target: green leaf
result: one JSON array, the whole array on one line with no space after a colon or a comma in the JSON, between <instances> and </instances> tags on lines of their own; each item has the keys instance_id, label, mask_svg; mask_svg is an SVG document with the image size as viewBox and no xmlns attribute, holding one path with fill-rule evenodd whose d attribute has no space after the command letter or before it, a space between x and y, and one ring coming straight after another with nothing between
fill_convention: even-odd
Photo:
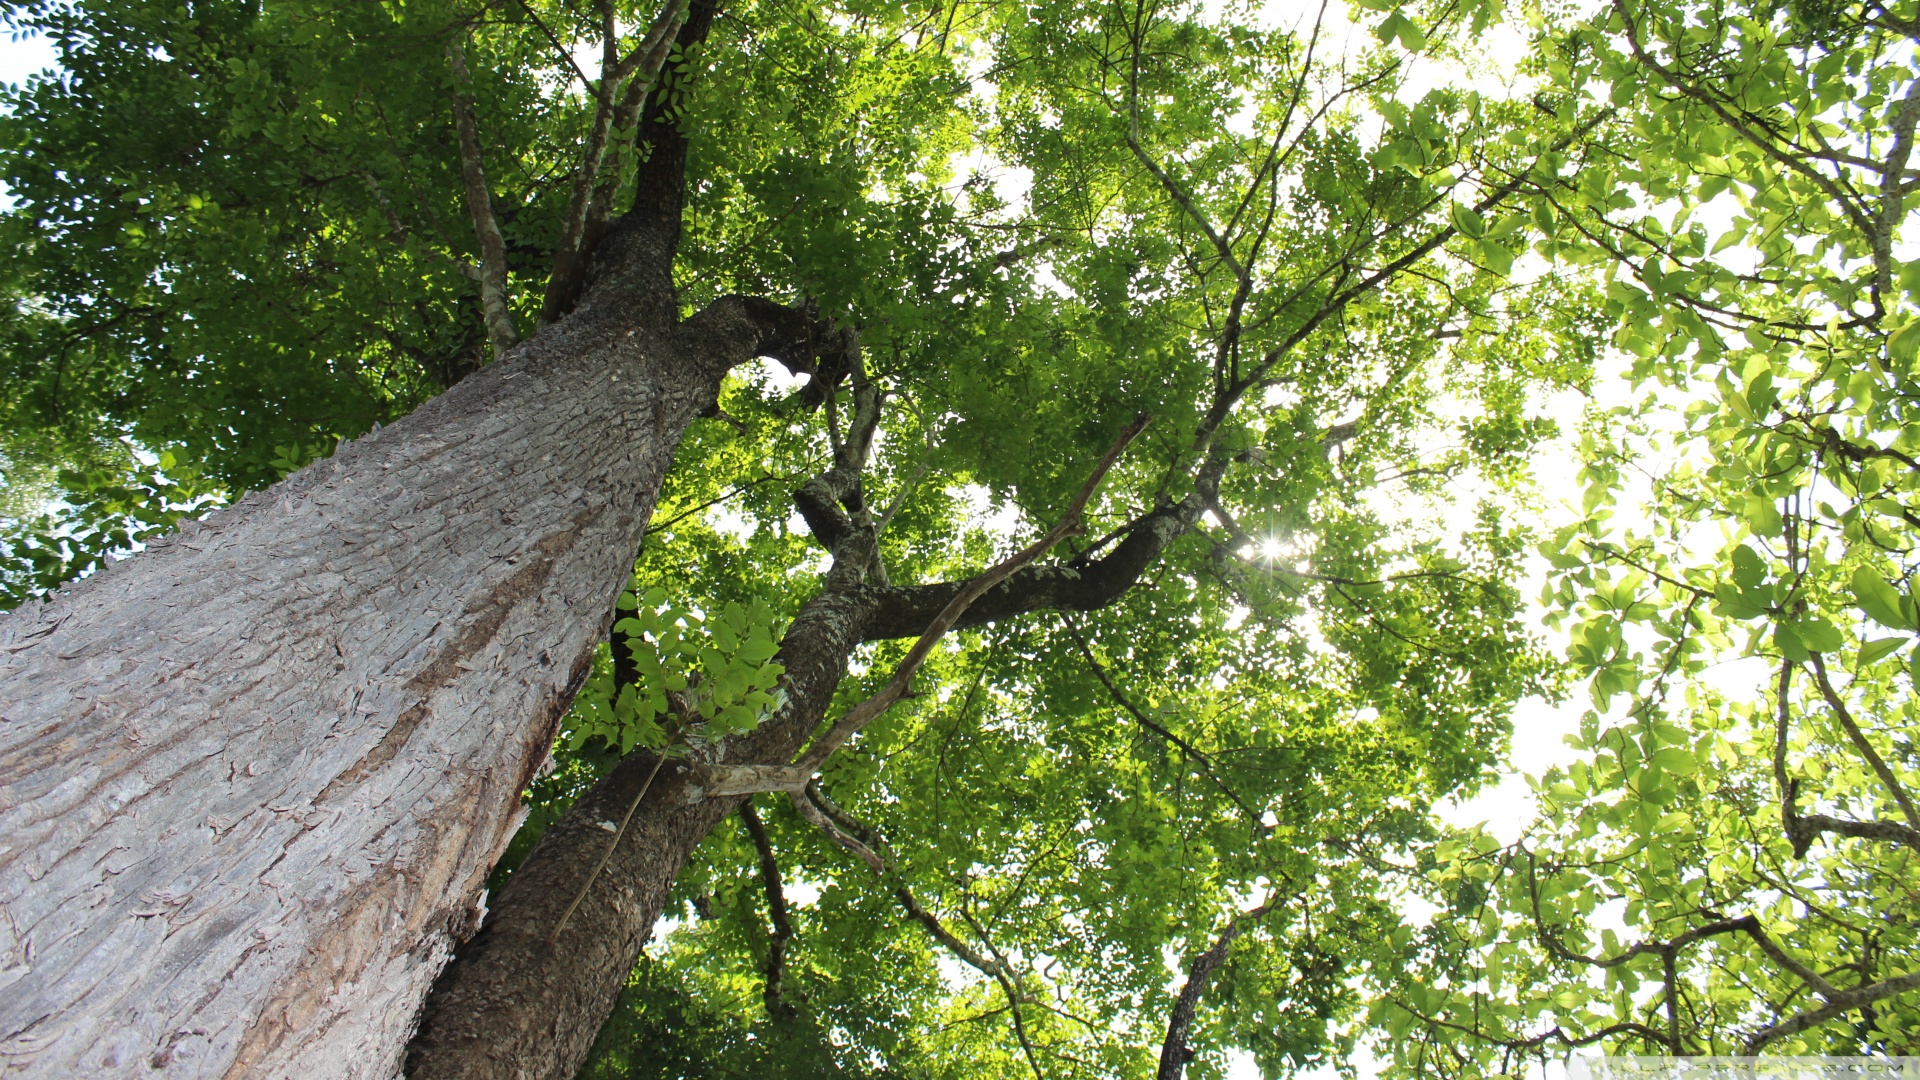
<instances>
[{"instance_id":1,"label":"green leaf","mask_svg":"<svg viewBox=\"0 0 1920 1080\"><path fill-rule=\"evenodd\" d=\"M1862 644L1859 650L1855 670L1863 670L1897 651L1911 639L1901 637L1888 637L1869 641Z\"/></svg>"},{"instance_id":2,"label":"green leaf","mask_svg":"<svg viewBox=\"0 0 1920 1080\"><path fill-rule=\"evenodd\" d=\"M1376 37L1384 43L1398 39L1403 47L1411 52L1418 52L1424 48L1426 43L1426 36L1423 30L1401 10L1393 10L1374 32Z\"/></svg>"},{"instance_id":3,"label":"green leaf","mask_svg":"<svg viewBox=\"0 0 1920 1080\"><path fill-rule=\"evenodd\" d=\"M1920 352L1920 319L1909 319L1887 336L1887 349L1890 357L1903 364L1912 364Z\"/></svg>"},{"instance_id":4,"label":"green leaf","mask_svg":"<svg viewBox=\"0 0 1920 1080\"><path fill-rule=\"evenodd\" d=\"M1852 590L1857 606L1875 621L1892 629L1912 631L1920 630L1913 617L1914 604L1875 570L1867 566L1861 566L1855 569L1851 579Z\"/></svg>"},{"instance_id":5,"label":"green leaf","mask_svg":"<svg viewBox=\"0 0 1920 1080\"><path fill-rule=\"evenodd\" d=\"M1767 567L1765 561L1748 545L1742 544L1735 547L1731 554L1734 581L1745 591L1755 590L1767 580Z\"/></svg>"},{"instance_id":6,"label":"green leaf","mask_svg":"<svg viewBox=\"0 0 1920 1080\"><path fill-rule=\"evenodd\" d=\"M1482 265L1490 272L1505 278L1511 274L1514 254L1501 244L1491 240L1483 240L1479 246Z\"/></svg>"},{"instance_id":7,"label":"green leaf","mask_svg":"<svg viewBox=\"0 0 1920 1080\"><path fill-rule=\"evenodd\" d=\"M1806 646L1798 636L1793 627L1785 623L1775 625L1773 636L1774 645L1785 658L1796 663L1805 662L1809 659L1809 652Z\"/></svg>"},{"instance_id":8,"label":"green leaf","mask_svg":"<svg viewBox=\"0 0 1920 1080\"><path fill-rule=\"evenodd\" d=\"M1835 652L1843 648L1845 641L1839 630L1823 618L1812 617L1799 620L1794 627L1797 638L1810 650L1825 653Z\"/></svg>"},{"instance_id":9,"label":"green leaf","mask_svg":"<svg viewBox=\"0 0 1920 1080\"><path fill-rule=\"evenodd\" d=\"M1784 531L1784 524L1778 507L1774 500L1762 495L1748 495L1745 500L1743 515L1749 526L1756 535L1764 537L1780 536Z\"/></svg>"},{"instance_id":10,"label":"green leaf","mask_svg":"<svg viewBox=\"0 0 1920 1080\"><path fill-rule=\"evenodd\" d=\"M1450 202L1449 207L1450 217L1454 228L1469 239L1478 239L1485 234L1487 227L1484 217L1474 209L1458 202Z\"/></svg>"},{"instance_id":11,"label":"green leaf","mask_svg":"<svg viewBox=\"0 0 1920 1080\"><path fill-rule=\"evenodd\" d=\"M1697 763L1693 754L1688 750L1677 747L1670 747L1655 751L1651 760L1664 772L1680 776L1690 775L1695 771Z\"/></svg>"}]
</instances>

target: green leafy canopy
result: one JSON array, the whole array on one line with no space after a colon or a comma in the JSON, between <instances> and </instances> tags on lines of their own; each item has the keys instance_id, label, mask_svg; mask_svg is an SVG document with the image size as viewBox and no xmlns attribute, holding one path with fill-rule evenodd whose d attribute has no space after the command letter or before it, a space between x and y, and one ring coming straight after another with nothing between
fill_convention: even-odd
<instances>
[{"instance_id":1,"label":"green leafy canopy","mask_svg":"<svg viewBox=\"0 0 1920 1080\"><path fill-rule=\"evenodd\" d=\"M1805 958L1834 995L1920 969L1913 952L1912 739L1911 574L1920 419L1912 415L1920 275L1897 255L1914 115L1913 8L1619 3L1602 10L1383 2L1296 25L1244 4L745 2L661 70L661 117L691 138L677 299L686 313L727 292L812 300L860 334L886 409L865 487L892 582L963 580L1051 522L1127 418L1154 416L1057 558L1070 565L1143 511L1188 497L1200 461L1220 461L1218 498L1133 589L1099 612L1034 615L950 636L917 674L913 693L829 761L819 788L874 831L885 881L782 804L716 830L674 884L674 903L584 1075L1152 1076L1184 973L1222 941L1188 1040L1193 1076L1220 1077L1237 1050L1272 1076L1346 1059L1366 1040L1401 1073L1483 1075L1580 1045L1693 1053L1741 1048L1826 993L1780 955ZM535 330L596 99L586 50L609 22L631 47L658 12L613 5L83 0L10 9L59 44L63 73L9 91L1 118L1 428L10 484L63 495L67 511L17 515L0 571L8 605L36 597L208 505L266 485L452 385L490 358L446 49L463 41L514 327ZM809 412L771 367L730 375L715 413L689 429L610 629L495 883L578 794L638 749L684 754L754 729L784 694L776 646L825 566L791 499L828 461L850 397ZM1557 696L1578 677L1594 703L1573 763L1538 780L1541 817L1517 844L1442 826L1431 808L1496 776L1518 701ZM1909 991L1775 1035L1768 1048L1875 1052L1913 1044ZM1543 535L1531 456L1573 444L1584 468L1581 520ZM864 645L833 716L884 684L907 643ZM1423 74L1480 70L1492 29L1527 40L1515 85ZM1567 656L1551 656L1519 585L1540 557ZM608 201L629 205L645 132L611 134ZM898 901L903 890L999 968L964 968ZM1712 665L1737 655L1773 673L1744 697L1705 680ZM1570 390L1597 402L1579 433L1560 431L1546 401ZM774 915L764 861L794 900Z\"/></svg>"}]
</instances>

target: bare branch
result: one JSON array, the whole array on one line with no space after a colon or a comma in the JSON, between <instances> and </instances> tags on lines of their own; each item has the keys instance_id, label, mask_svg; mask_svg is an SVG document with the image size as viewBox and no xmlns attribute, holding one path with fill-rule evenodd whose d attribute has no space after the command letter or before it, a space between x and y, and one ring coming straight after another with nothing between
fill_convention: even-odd
<instances>
[{"instance_id":1,"label":"bare branch","mask_svg":"<svg viewBox=\"0 0 1920 1080\"><path fill-rule=\"evenodd\" d=\"M1820 1008L1801 1013L1789 1019L1756 1032L1746 1043L1744 1054L1753 1055L1771 1043L1887 997L1920 988L1920 971L1893 978L1849 991L1838 992L1826 998L1827 1003Z\"/></svg>"},{"instance_id":2,"label":"bare branch","mask_svg":"<svg viewBox=\"0 0 1920 1080\"><path fill-rule=\"evenodd\" d=\"M1190 195L1145 150L1140 139L1139 90L1140 59L1145 27L1136 22L1131 39L1131 64L1128 93L1128 125L1126 140L1135 157L1161 185L1207 238L1217 254L1238 282L1248 282L1249 275L1235 256L1227 239L1221 235Z\"/></svg>"},{"instance_id":3,"label":"bare branch","mask_svg":"<svg viewBox=\"0 0 1920 1080\"><path fill-rule=\"evenodd\" d=\"M1275 364L1355 300L1432 254L1458 233L1450 223L1385 265L1343 288L1337 284L1327 299L1277 345L1267 351L1257 363L1225 388L1208 410L1195 434L1195 450L1204 450L1247 390L1265 380ZM1472 207L1476 213L1486 213L1522 189L1531 177L1531 168L1493 187ZM1601 111L1534 157L1535 163L1557 155L1614 114L1613 108Z\"/></svg>"},{"instance_id":4,"label":"bare branch","mask_svg":"<svg viewBox=\"0 0 1920 1080\"><path fill-rule=\"evenodd\" d=\"M778 1016L793 1009L781 996L787 943L795 936L784 894L779 866L766 829L750 798L742 802L740 814L758 852L763 886L768 905L770 922L769 949L765 972L764 1000L770 1016Z\"/></svg>"},{"instance_id":5,"label":"bare branch","mask_svg":"<svg viewBox=\"0 0 1920 1080\"><path fill-rule=\"evenodd\" d=\"M1920 814L1890 768L1855 722L1849 711L1829 680L1821 653L1813 653L1810 658L1816 681L1822 695L1850 740L1875 773L1902 811L1910 826L1920 831Z\"/></svg>"},{"instance_id":6,"label":"bare branch","mask_svg":"<svg viewBox=\"0 0 1920 1080\"><path fill-rule=\"evenodd\" d=\"M916 465L912 473L903 483L893 498L874 522L874 529L877 534L883 531L902 507L929 470L932 463L930 450Z\"/></svg>"},{"instance_id":7,"label":"bare branch","mask_svg":"<svg viewBox=\"0 0 1920 1080\"><path fill-rule=\"evenodd\" d=\"M1528 852L1529 884L1536 930L1548 951L1564 961L1604 968L1614 968L1640 956L1653 955L1669 958L1679 950L1702 940L1732 933L1744 933L1768 956L1824 997L1835 992L1829 982L1806 965L1786 953L1765 931L1757 919L1751 915L1720 919L1686 931L1667 941L1640 942L1610 957L1581 955L1570 951L1540 919L1535 861Z\"/></svg>"},{"instance_id":8,"label":"bare branch","mask_svg":"<svg viewBox=\"0 0 1920 1080\"><path fill-rule=\"evenodd\" d=\"M1796 815L1802 836L1808 839L1819 833L1830 833L1855 838L1897 843L1920 850L1920 831L1896 822L1877 820L1862 821L1838 818L1822 814Z\"/></svg>"}]
</instances>

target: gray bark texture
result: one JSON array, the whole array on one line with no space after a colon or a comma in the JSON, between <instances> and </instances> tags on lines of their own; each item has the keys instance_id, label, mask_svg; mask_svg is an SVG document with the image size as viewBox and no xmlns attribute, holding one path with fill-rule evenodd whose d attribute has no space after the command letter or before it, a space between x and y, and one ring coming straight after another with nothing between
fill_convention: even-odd
<instances>
[{"instance_id":1,"label":"gray bark texture","mask_svg":"<svg viewBox=\"0 0 1920 1080\"><path fill-rule=\"evenodd\" d=\"M614 838L597 823L619 820L652 768L652 757L639 753L624 761L546 831L533 852L509 880L484 928L445 972L433 994L406 1064L411 1078L570 1078L579 1070L663 909L669 888L686 858L717 824L739 808L742 798L704 799L691 787L692 770L675 761L660 771L611 858L556 941L551 938L559 919ZM796 723L771 723L730 747L729 759L752 760L792 754L810 727L802 718L822 716L860 638L865 603L828 592L809 603L797 616L781 654L790 704L782 713Z\"/></svg>"},{"instance_id":2,"label":"gray bark texture","mask_svg":"<svg viewBox=\"0 0 1920 1080\"><path fill-rule=\"evenodd\" d=\"M523 816L518 796L545 761L558 722L590 664L680 438L733 365L766 354L806 370L816 326L799 312L765 301L726 297L681 323L670 272L679 237L686 140L663 124L637 177L635 209L604 234L574 313L399 422L61 592L52 602L0 617L0 1076L394 1077L426 992L456 943L474 933L484 913L483 880ZM713 4L699 0L680 33L682 45L705 34Z\"/></svg>"},{"instance_id":3,"label":"gray bark texture","mask_svg":"<svg viewBox=\"0 0 1920 1080\"><path fill-rule=\"evenodd\" d=\"M682 429L713 397L721 373L758 346L751 325L721 314L669 335L612 332L581 318L541 336L401 421L64 592L53 603L0 618L0 1067L7 1075L392 1076L421 998L455 942L478 922L482 880L519 821L518 796L538 768L610 612Z\"/></svg>"},{"instance_id":4,"label":"gray bark texture","mask_svg":"<svg viewBox=\"0 0 1920 1080\"><path fill-rule=\"evenodd\" d=\"M676 324L668 270L678 235L678 191L609 236L580 309L411 415L31 609L0 617L0 1075L392 1077L424 996L455 942L471 934L483 912L482 881L522 816L518 796L545 760L557 722L587 670L684 427L713 401L726 370L755 356L788 354L811 330L799 313L768 302L729 297ZM677 184L683 143L654 156Z\"/></svg>"}]
</instances>

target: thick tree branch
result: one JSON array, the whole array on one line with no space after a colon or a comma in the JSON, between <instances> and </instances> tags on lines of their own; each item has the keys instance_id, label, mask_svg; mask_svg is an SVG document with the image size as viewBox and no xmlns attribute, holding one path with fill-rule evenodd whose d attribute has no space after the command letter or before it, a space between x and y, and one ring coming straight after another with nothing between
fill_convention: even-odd
<instances>
[{"instance_id":1,"label":"thick tree branch","mask_svg":"<svg viewBox=\"0 0 1920 1080\"><path fill-rule=\"evenodd\" d=\"M652 768L632 799L599 860L585 877L578 892L555 924L547 943L550 948L559 938L574 913L590 891L595 881L613 855L640 805L666 760L666 754L658 754Z\"/></svg>"},{"instance_id":2,"label":"thick tree branch","mask_svg":"<svg viewBox=\"0 0 1920 1080\"><path fill-rule=\"evenodd\" d=\"M671 52L678 28L650 46L645 41L628 58L629 63L637 61L640 69L649 73L647 77L629 79L615 112L612 126L615 142L610 148L617 162L623 143L630 152L637 149L640 134L638 127L641 112L659 81L658 76ZM621 179L621 169L617 164L612 168L603 168L587 210L583 246L590 250L610 211Z\"/></svg>"},{"instance_id":3,"label":"thick tree branch","mask_svg":"<svg viewBox=\"0 0 1920 1080\"><path fill-rule=\"evenodd\" d=\"M620 219L602 227L607 215L621 169L602 166L578 252L559 289L559 314L604 296L612 299L623 320L670 322L678 316L672 264L682 235L688 141L667 94L634 92L615 109L612 125L616 132L632 131L636 143L631 207ZM717 0L690 0L682 23L669 48L692 49L705 39L715 17ZM638 123L628 124L628 115L638 113Z\"/></svg>"},{"instance_id":4,"label":"thick tree branch","mask_svg":"<svg viewBox=\"0 0 1920 1080\"><path fill-rule=\"evenodd\" d=\"M1920 78L1910 83L1907 95L1895 116L1893 124L1894 141L1882 168L1881 203L1870 239L1874 258L1874 284L1877 306L1884 306L1892 292L1893 242L1895 231L1905 216L1905 198L1906 165L1911 154L1916 125L1920 125Z\"/></svg>"},{"instance_id":5,"label":"thick tree branch","mask_svg":"<svg viewBox=\"0 0 1920 1080\"><path fill-rule=\"evenodd\" d=\"M1155 1080L1182 1080L1185 1066L1195 1056L1188 1041L1200 998L1215 971L1226 962L1232 944L1246 927L1271 911L1278 903L1277 897L1234 917L1209 948L1196 957L1189 967L1186 979L1171 1011Z\"/></svg>"},{"instance_id":6,"label":"thick tree branch","mask_svg":"<svg viewBox=\"0 0 1920 1080\"><path fill-rule=\"evenodd\" d=\"M1796 821L1800 827L1800 835L1810 839L1820 833L1828 833L1855 838L1903 844L1920 851L1920 831L1896 822L1877 820L1862 821L1839 818L1822 814L1797 815Z\"/></svg>"},{"instance_id":7,"label":"thick tree branch","mask_svg":"<svg viewBox=\"0 0 1920 1080\"><path fill-rule=\"evenodd\" d=\"M1145 428L1150 417L1143 413L1121 434L1068 505L1060 521L1037 541L976 577L961 588L926 627L899 666L885 688L850 711L808 751L798 764L815 772L836 749L909 692L912 678L937 644L976 600L1066 538L1082 530L1081 518L1086 505L1123 452Z\"/></svg>"},{"instance_id":8,"label":"thick tree branch","mask_svg":"<svg viewBox=\"0 0 1920 1080\"><path fill-rule=\"evenodd\" d=\"M799 792L840 746L909 693L913 677L945 634L952 629L975 601L1080 528L1085 505L1120 456L1145 427L1150 417L1142 413L1119 437L1072 500L1059 523L1033 543L959 587L926 625L883 689L851 709L790 766L751 765L714 767L704 771L701 778L704 796L715 798L772 790Z\"/></svg>"},{"instance_id":9,"label":"thick tree branch","mask_svg":"<svg viewBox=\"0 0 1920 1080\"><path fill-rule=\"evenodd\" d=\"M979 597L954 624L960 628L979 626L1041 610L1092 611L1116 601L1197 520L1204 506L1192 496L1178 503L1161 506L1138 518L1109 555L1082 565L1027 566ZM869 642L915 636L966 584L949 582L914 586L866 587L875 607L863 634Z\"/></svg>"},{"instance_id":10,"label":"thick tree branch","mask_svg":"<svg viewBox=\"0 0 1920 1080\"><path fill-rule=\"evenodd\" d=\"M832 411L827 418L834 445L834 462L829 468L806 482L794 495L795 506L817 540L834 558L826 587L840 590L861 584L873 570L884 580L884 570L879 566L872 515L864 500L863 478L880 418L883 397L878 387L867 379L855 337L842 350L838 369L851 375L855 411L845 439L832 429L838 420ZM822 388L828 405L832 403L833 387Z\"/></svg>"},{"instance_id":11,"label":"thick tree branch","mask_svg":"<svg viewBox=\"0 0 1920 1080\"><path fill-rule=\"evenodd\" d=\"M599 183L609 137L623 109L615 94L622 79L632 78L627 94L632 97L637 87L640 98L651 89L668 52L669 43L685 21L687 10L685 0L670 0L654 21L644 40L624 61L618 57L617 33L611 3L603 0L603 56L599 81L594 87L596 107L584 149L574 172L572 188L539 318L543 325L557 320L569 307L578 288L590 206Z\"/></svg>"},{"instance_id":12,"label":"thick tree branch","mask_svg":"<svg viewBox=\"0 0 1920 1080\"><path fill-rule=\"evenodd\" d=\"M1828 1020L1894 995L1920 988L1920 971L1847 991L1826 995L1826 1004L1820 1008L1807 1011L1756 1032L1747 1042L1743 1052L1748 1055L1754 1055L1771 1043L1798 1033Z\"/></svg>"},{"instance_id":13,"label":"thick tree branch","mask_svg":"<svg viewBox=\"0 0 1920 1080\"><path fill-rule=\"evenodd\" d=\"M1164 503L1108 535L1124 537L1110 554L1097 560L1087 560L1085 552L1062 565L1023 568L983 595L967 609L955 625L964 629L1038 611L1093 611L1111 604L1131 588L1171 545L1193 527L1214 497L1226 469L1237 457L1214 452L1194 475L1192 492L1177 503ZM913 636L924 627L966 583L952 582L908 587L868 587L863 594L872 607L864 629L864 641L885 640Z\"/></svg>"},{"instance_id":14,"label":"thick tree branch","mask_svg":"<svg viewBox=\"0 0 1920 1080\"><path fill-rule=\"evenodd\" d=\"M465 196L481 251L479 278L483 312L494 359L498 360L518 340L508 307L507 272L504 241L494 216L484 169L471 96L472 81L460 39L456 37L447 48L454 76L453 103Z\"/></svg>"},{"instance_id":15,"label":"thick tree branch","mask_svg":"<svg viewBox=\"0 0 1920 1080\"><path fill-rule=\"evenodd\" d=\"M830 321L821 319L811 305L793 307L760 297L732 294L715 299L679 326L685 336L727 340L701 352L729 365L747 357L772 357L794 374L818 375L821 368L840 363L839 356L858 347L857 335L835 328Z\"/></svg>"},{"instance_id":16,"label":"thick tree branch","mask_svg":"<svg viewBox=\"0 0 1920 1080\"><path fill-rule=\"evenodd\" d=\"M1800 814L1797 807L1799 781L1789 776L1787 769L1787 747L1790 713L1788 705L1791 676L1796 664L1783 660L1776 684L1776 730L1772 765L1781 804L1782 823L1796 858L1804 858L1813 841L1823 833L1901 844L1920 850L1920 830L1896 822L1877 820L1862 821L1839 818L1824 814Z\"/></svg>"}]
</instances>

